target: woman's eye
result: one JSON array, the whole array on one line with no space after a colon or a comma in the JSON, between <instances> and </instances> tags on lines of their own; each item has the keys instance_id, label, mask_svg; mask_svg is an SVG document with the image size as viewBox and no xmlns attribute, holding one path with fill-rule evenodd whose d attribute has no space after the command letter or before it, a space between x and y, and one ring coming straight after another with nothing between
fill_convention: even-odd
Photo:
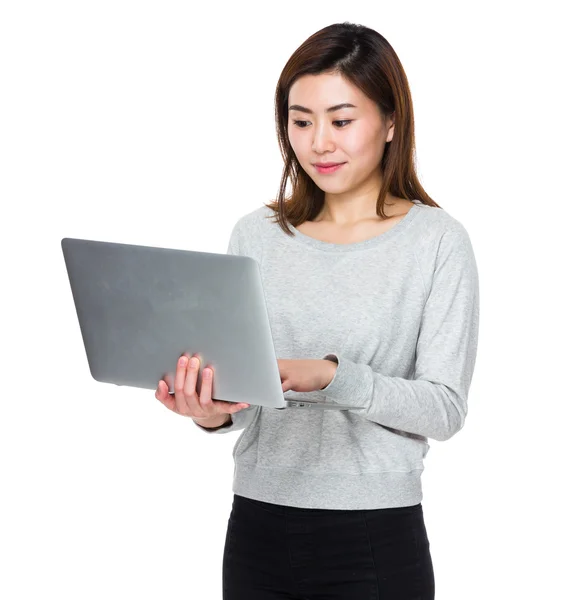
<instances>
[{"instance_id":1,"label":"woman's eye","mask_svg":"<svg viewBox=\"0 0 578 600\"><path fill-rule=\"evenodd\" d=\"M353 120L338 120L333 122L333 123L342 124L338 126L338 128L342 128L347 124L351 122ZM300 128L304 128L303 123L307 123L307 121L297 120L293 120L294 124Z\"/></svg>"}]
</instances>

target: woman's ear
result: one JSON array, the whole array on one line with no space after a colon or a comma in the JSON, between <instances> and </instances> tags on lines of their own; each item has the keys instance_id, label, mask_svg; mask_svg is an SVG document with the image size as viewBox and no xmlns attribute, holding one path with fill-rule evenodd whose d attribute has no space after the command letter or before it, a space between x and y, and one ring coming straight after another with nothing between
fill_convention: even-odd
<instances>
[{"instance_id":1,"label":"woman's ear","mask_svg":"<svg viewBox=\"0 0 578 600\"><path fill-rule=\"evenodd\" d=\"M391 142L393 138L395 125L393 124L392 124L389 129L388 134L386 140L386 142Z\"/></svg>"},{"instance_id":2,"label":"woman's ear","mask_svg":"<svg viewBox=\"0 0 578 600\"><path fill-rule=\"evenodd\" d=\"M393 138L395 125L395 111L393 111L388 117L385 121L385 125L387 129L387 133L386 142L391 142Z\"/></svg>"}]
</instances>

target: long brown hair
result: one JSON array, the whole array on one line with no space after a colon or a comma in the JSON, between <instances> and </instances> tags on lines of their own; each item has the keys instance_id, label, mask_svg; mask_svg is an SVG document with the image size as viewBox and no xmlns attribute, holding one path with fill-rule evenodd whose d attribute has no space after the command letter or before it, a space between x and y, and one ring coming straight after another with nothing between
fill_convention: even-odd
<instances>
[{"instance_id":1,"label":"long brown hair","mask_svg":"<svg viewBox=\"0 0 578 600\"><path fill-rule=\"evenodd\" d=\"M377 104L384 118L389 118L395 111L395 131L392 141L386 143L381 162L383 178L376 206L377 214L384 219L388 218L383 211L387 193L401 198L411 200L417 199L428 205L441 208L424 190L418 179L414 162L415 145L413 107L408 81L399 58L387 40L379 33L362 25L344 22L325 27L312 35L292 54L282 71L277 84L275 96L275 113L277 137L284 163L283 173L276 200L266 205L276 213L270 216L288 235L294 235L287 225L287 221L295 227L308 220L312 220L319 214L324 202L324 193L301 167L290 144L288 136L288 97L291 86L300 77L307 74L336 73L360 89L363 93ZM289 176L292 184L292 196L285 200L285 190Z\"/></svg>"}]
</instances>

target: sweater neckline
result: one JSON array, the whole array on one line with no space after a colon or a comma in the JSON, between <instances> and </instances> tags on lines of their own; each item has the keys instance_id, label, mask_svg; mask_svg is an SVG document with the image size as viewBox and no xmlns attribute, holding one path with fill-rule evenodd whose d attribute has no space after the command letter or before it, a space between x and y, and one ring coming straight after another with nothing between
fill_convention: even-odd
<instances>
[{"instance_id":1,"label":"sweater neckline","mask_svg":"<svg viewBox=\"0 0 578 600\"><path fill-rule=\"evenodd\" d=\"M421 207L414 199L414 204L405 215L402 220L397 223L390 229L378 235L363 241L346 244L340 244L323 241L305 234L295 228L292 224L288 223L288 227L295 235L294 239L311 247L326 251L335 252L345 252L349 251L362 250L373 247L398 236L406 230L415 217Z\"/></svg>"}]
</instances>

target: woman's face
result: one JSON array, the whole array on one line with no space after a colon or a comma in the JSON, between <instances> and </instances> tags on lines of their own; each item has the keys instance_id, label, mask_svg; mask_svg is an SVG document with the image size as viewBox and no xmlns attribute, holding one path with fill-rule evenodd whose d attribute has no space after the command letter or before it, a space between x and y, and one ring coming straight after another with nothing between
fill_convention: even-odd
<instances>
[{"instance_id":1,"label":"woman's face","mask_svg":"<svg viewBox=\"0 0 578 600\"><path fill-rule=\"evenodd\" d=\"M290 143L302 168L322 190L331 194L339 194L356 189L367 183L374 183L379 186L381 182L380 162L387 142L393 138L394 125L391 120L385 122L378 106L356 87L344 79L340 74L305 75L296 80L290 89L288 103L289 111L288 134ZM318 171L313 164L320 162L346 163L334 172L324 173ZM327 112L330 108L344 103L350 104L354 107L344 107Z\"/></svg>"}]
</instances>

